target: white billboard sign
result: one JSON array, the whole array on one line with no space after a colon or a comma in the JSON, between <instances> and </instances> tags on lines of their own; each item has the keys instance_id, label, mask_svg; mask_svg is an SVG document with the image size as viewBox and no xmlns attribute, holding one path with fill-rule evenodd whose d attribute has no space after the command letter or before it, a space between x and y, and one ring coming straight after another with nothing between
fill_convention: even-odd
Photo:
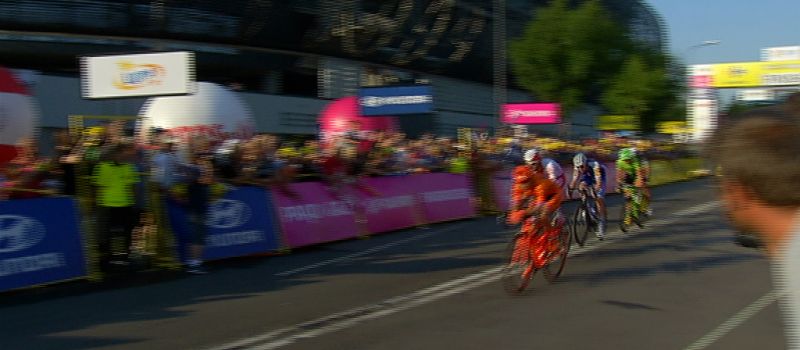
<instances>
[{"instance_id":1,"label":"white billboard sign","mask_svg":"<svg viewBox=\"0 0 800 350\"><path fill-rule=\"evenodd\" d=\"M170 95L181 95L194 93L195 87L194 58L193 52L181 51L175 52L128 55L85 57L81 58L82 71L81 80L83 97L91 99L132 97Z\"/></svg>"},{"instance_id":2,"label":"white billboard sign","mask_svg":"<svg viewBox=\"0 0 800 350\"><path fill-rule=\"evenodd\" d=\"M689 122L690 129L693 131L693 139L696 141L703 141L712 132L716 129L717 123L717 104L715 100L701 99L703 100L692 100L690 105Z\"/></svg>"},{"instance_id":3,"label":"white billboard sign","mask_svg":"<svg viewBox=\"0 0 800 350\"><path fill-rule=\"evenodd\" d=\"M800 46L785 46L783 47L778 47L764 48L761 53L762 61L777 61L796 60L800 60Z\"/></svg>"},{"instance_id":4,"label":"white billboard sign","mask_svg":"<svg viewBox=\"0 0 800 350\"><path fill-rule=\"evenodd\" d=\"M689 68L689 75L692 76L712 76L713 74L713 65L711 64L698 64L696 65L691 65Z\"/></svg>"},{"instance_id":5,"label":"white billboard sign","mask_svg":"<svg viewBox=\"0 0 800 350\"><path fill-rule=\"evenodd\" d=\"M765 89L747 89L736 92L736 99L740 101L771 101L775 99L775 94L773 90Z\"/></svg>"}]
</instances>

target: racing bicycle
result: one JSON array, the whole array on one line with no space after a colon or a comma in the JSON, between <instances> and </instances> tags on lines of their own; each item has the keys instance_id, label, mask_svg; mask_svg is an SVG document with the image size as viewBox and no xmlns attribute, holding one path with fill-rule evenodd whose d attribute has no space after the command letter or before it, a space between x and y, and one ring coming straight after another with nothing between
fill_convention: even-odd
<instances>
[{"instance_id":1,"label":"racing bicycle","mask_svg":"<svg viewBox=\"0 0 800 350\"><path fill-rule=\"evenodd\" d=\"M549 283L553 283L563 271L569 252L572 237L566 225L560 223L550 232L544 232L542 225L535 221L536 229L531 233L519 232L513 236L506 249L505 256L505 264L501 271L503 286L506 292L512 295L518 295L525 291L537 271L542 270L545 278ZM542 219L536 218L537 221Z\"/></svg>"},{"instance_id":2,"label":"racing bicycle","mask_svg":"<svg viewBox=\"0 0 800 350\"><path fill-rule=\"evenodd\" d=\"M622 184L620 187L625 199L624 204L621 209L620 224L620 228L623 232L627 232L634 222L639 228L643 227L643 223L646 218L646 212L643 206L643 195L641 190L637 187L630 184Z\"/></svg>"},{"instance_id":3,"label":"racing bicycle","mask_svg":"<svg viewBox=\"0 0 800 350\"><path fill-rule=\"evenodd\" d=\"M598 214L597 205L593 188L587 187L588 188L577 189L580 193L580 203L573 214L571 224L571 230L576 243L581 247L585 244L590 232L597 232L600 221ZM576 189L570 189L571 194Z\"/></svg>"}]
</instances>

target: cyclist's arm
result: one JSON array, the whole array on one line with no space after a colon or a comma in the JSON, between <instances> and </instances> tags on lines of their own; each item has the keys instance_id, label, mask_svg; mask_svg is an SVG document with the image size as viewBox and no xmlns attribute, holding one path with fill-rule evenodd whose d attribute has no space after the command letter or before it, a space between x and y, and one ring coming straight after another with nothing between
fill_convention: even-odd
<instances>
[{"instance_id":1,"label":"cyclist's arm","mask_svg":"<svg viewBox=\"0 0 800 350\"><path fill-rule=\"evenodd\" d=\"M593 170L595 178L595 190L599 190L602 185L603 181L602 182L603 178L602 165L598 162L596 162L594 168L593 166Z\"/></svg>"},{"instance_id":2,"label":"cyclist's arm","mask_svg":"<svg viewBox=\"0 0 800 350\"><path fill-rule=\"evenodd\" d=\"M561 191L559 191L558 186L554 182L547 180L549 181L543 181L536 189L536 194L537 202L548 215L556 211L560 207L563 200L563 195Z\"/></svg>"},{"instance_id":3,"label":"cyclist's arm","mask_svg":"<svg viewBox=\"0 0 800 350\"><path fill-rule=\"evenodd\" d=\"M570 191L574 190L576 188L578 181L578 180L580 177L580 171L577 167L573 167L573 176L569 186Z\"/></svg>"}]
</instances>

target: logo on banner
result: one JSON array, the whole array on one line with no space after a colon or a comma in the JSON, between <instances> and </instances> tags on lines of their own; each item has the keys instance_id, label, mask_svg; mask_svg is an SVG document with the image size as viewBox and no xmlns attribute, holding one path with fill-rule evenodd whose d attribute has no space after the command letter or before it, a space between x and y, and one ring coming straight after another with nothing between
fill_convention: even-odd
<instances>
[{"instance_id":1,"label":"logo on banner","mask_svg":"<svg viewBox=\"0 0 800 350\"><path fill-rule=\"evenodd\" d=\"M208 218L206 222L207 226L220 229L227 229L242 226L250 220L251 214L251 210L247 204L239 200L221 199L213 203L209 209Z\"/></svg>"},{"instance_id":2,"label":"logo on banner","mask_svg":"<svg viewBox=\"0 0 800 350\"><path fill-rule=\"evenodd\" d=\"M152 85L160 85L165 75L166 70L162 65L154 64L135 64L129 61L122 61L117 63L120 73L113 82L114 87L123 90L133 90Z\"/></svg>"},{"instance_id":3,"label":"logo on banner","mask_svg":"<svg viewBox=\"0 0 800 350\"><path fill-rule=\"evenodd\" d=\"M736 65L729 67L728 73L733 77L738 77L747 74L747 69L742 66L734 66Z\"/></svg>"},{"instance_id":4,"label":"logo on banner","mask_svg":"<svg viewBox=\"0 0 800 350\"><path fill-rule=\"evenodd\" d=\"M509 117L513 118L526 117L549 117L554 115L554 111L542 110L515 110L510 112L509 113Z\"/></svg>"},{"instance_id":5,"label":"logo on banner","mask_svg":"<svg viewBox=\"0 0 800 350\"><path fill-rule=\"evenodd\" d=\"M367 96L361 98L360 101L362 106L373 108L380 107L387 105L408 105L428 103L432 103L432 96L426 95L412 95L410 96L395 96L389 97Z\"/></svg>"},{"instance_id":6,"label":"logo on banner","mask_svg":"<svg viewBox=\"0 0 800 350\"><path fill-rule=\"evenodd\" d=\"M43 240L45 236L45 230L43 224L36 220L30 217L14 215L0 215L0 253L9 253L24 250L34 246Z\"/></svg>"}]
</instances>

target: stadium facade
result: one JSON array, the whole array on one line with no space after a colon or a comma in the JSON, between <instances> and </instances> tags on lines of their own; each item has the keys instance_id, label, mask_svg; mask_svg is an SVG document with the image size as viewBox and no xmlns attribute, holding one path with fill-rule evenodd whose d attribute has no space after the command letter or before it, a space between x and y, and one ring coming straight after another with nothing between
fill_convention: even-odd
<instances>
[{"instance_id":1,"label":"stadium facade","mask_svg":"<svg viewBox=\"0 0 800 350\"><path fill-rule=\"evenodd\" d=\"M285 134L316 134L318 112L332 99L356 94L359 87L398 84L431 84L434 91L434 114L417 118L425 129L452 136L459 127L489 127L495 119L492 89L493 75L493 1L479 0L194 0L7 0L0 3L0 65L15 69L27 70L42 111L41 125L44 129L67 127L67 115L136 115L145 99L81 100L78 57L86 55L123 54L190 49L196 53L197 79L225 84L237 90L252 108L258 131ZM603 0L613 17L630 28L636 40L657 49L666 47L664 28L658 14L642 0ZM507 38L519 36L537 8L546 4L546 0L505 0ZM512 81L507 96L509 102L536 101L533 97L515 87Z\"/></svg>"}]
</instances>

